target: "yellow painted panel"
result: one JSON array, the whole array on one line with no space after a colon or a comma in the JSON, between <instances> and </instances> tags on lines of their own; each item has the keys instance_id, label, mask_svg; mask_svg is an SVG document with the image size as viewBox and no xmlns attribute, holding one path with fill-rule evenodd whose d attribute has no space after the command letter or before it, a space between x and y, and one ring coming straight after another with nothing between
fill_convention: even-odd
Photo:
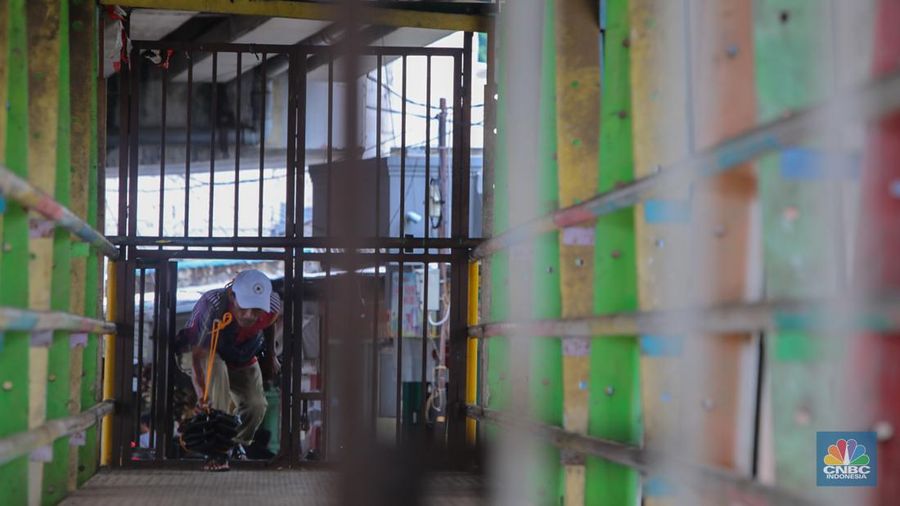
<instances>
[{"instance_id":1,"label":"yellow painted panel","mask_svg":"<svg viewBox=\"0 0 900 506\"><path fill-rule=\"evenodd\" d=\"M59 92L59 2L48 0L33 0L26 3L28 47L29 124L28 129L28 180L38 188L51 196L55 194L55 189ZM53 263L53 244L52 235L40 234L29 239L29 305L30 309L49 310L51 298L51 274ZM30 348L29 359L29 427L33 428L44 423L46 419L46 402L48 375L48 347ZM43 478L43 463L35 462L29 464L29 504L40 503Z\"/></svg>"},{"instance_id":2,"label":"yellow painted panel","mask_svg":"<svg viewBox=\"0 0 900 506\"><path fill-rule=\"evenodd\" d=\"M589 2L574 2L567 0L555 0L556 74L556 115L559 206L566 207L588 199L594 195L598 186L598 160L600 108L600 78L598 48L599 28L596 21L596 15ZM571 235L560 233L560 276L563 318L583 317L593 314L594 245L590 242L566 240ZM575 343L571 341L563 343L563 425L566 430L586 435L588 430L590 357L588 339ZM583 465L577 466L567 465L565 475L565 504L582 506L584 501L585 469Z\"/></svg>"},{"instance_id":3,"label":"yellow painted panel","mask_svg":"<svg viewBox=\"0 0 900 506\"><path fill-rule=\"evenodd\" d=\"M564 406L564 426L566 430L582 434L587 434L588 426L588 416L590 361L590 355L563 355Z\"/></svg>"},{"instance_id":4,"label":"yellow painted panel","mask_svg":"<svg viewBox=\"0 0 900 506\"><path fill-rule=\"evenodd\" d=\"M565 468L565 495L564 502L565 506L581 506L585 504L585 488L586 476L585 467L582 465L567 465Z\"/></svg>"},{"instance_id":5,"label":"yellow painted panel","mask_svg":"<svg viewBox=\"0 0 900 506\"><path fill-rule=\"evenodd\" d=\"M685 64L686 60L682 2L663 0L629 0L631 35L628 40L612 42L626 44L631 50L632 115L635 177L650 175L657 167L686 157L689 149L687 131L685 127L687 96ZM645 205L635 206L636 242L639 304L641 311L683 305L685 287L690 286L677 278L685 269L679 269L677 253L686 251L689 237L685 226L676 224L649 224L645 219ZM674 357L641 355L641 377L644 430L644 445L649 448L661 448L674 439L679 421L679 408L682 398L677 379L678 361ZM674 497L647 495L644 500L647 505L674 504ZM667 196L677 201L685 195ZM672 288L681 285L680 293Z\"/></svg>"}]
</instances>

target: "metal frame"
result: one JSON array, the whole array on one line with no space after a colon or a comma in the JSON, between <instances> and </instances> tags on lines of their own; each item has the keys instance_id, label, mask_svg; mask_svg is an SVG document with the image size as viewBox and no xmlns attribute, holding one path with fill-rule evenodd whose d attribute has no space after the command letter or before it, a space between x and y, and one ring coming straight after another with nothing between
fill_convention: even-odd
<instances>
[{"instance_id":1,"label":"metal frame","mask_svg":"<svg viewBox=\"0 0 900 506\"><path fill-rule=\"evenodd\" d=\"M344 14L345 5L338 3L326 3L303 1L270 0L263 2L251 0L100 0L102 5L117 5L125 7L205 12L272 17L293 18L329 21L340 19ZM381 5L374 3L370 6L358 7L361 11L357 15L371 24L400 27L406 26L437 29L471 31L487 31L490 15L495 9L492 3L480 8L476 6L467 8L447 2L438 2L435 6L421 5L412 10L407 7L404 2L388 2Z\"/></svg>"},{"instance_id":2,"label":"metal frame","mask_svg":"<svg viewBox=\"0 0 900 506\"><path fill-rule=\"evenodd\" d=\"M377 274L386 275L388 263L425 265L431 262L446 262L452 265L451 337L448 364L451 375L448 400L450 445L464 445L465 410L466 266L469 253L480 241L468 238L469 146L468 110L471 106L471 32L462 48L369 47L361 52L382 62L385 56L426 56L430 69L431 57L453 57L455 73L453 106L452 229L449 237L435 237L427 231L424 237L405 237L402 222L400 235L391 237L389 231L376 228L374 237L353 238L328 229L326 236L308 237L303 230L303 205L297 202L305 195L306 81L308 57L315 56L329 65L329 124L327 157L329 166L335 162L332 147L334 64L341 55L333 47L133 41L131 59L134 66L123 74L120 98L121 130L119 177L119 235L110 238L125 261L117 263L118 309L116 320L124 328L118 339L116 398L120 409L115 424L113 465L135 467L170 465L174 447L171 432L173 363L168 339L174 334L175 259L202 258L276 260L284 262L284 332L287 337L303 330L303 296L309 280L303 274L304 261L323 261L327 294L337 272L332 262L349 252L358 257L362 265L378 266ZM137 230L138 198L139 99L142 86L140 52L150 49L173 49L191 57L199 53L212 53L214 80L218 53L237 53L240 66L242 52L261 56L257 70L264 79L268 58L283 54L288 60L288 108L285 199L286 211L284 236L264 237L260 211L257 229L253 236L241 235L236 223L240 211L236 208L231 236L212 236L212 197L208 211L209 226L204 236L190 235L190 189L185 190L185 229L181 236L165 236L161 219L155 236L141 236ZM157 452L153 461L131 461L129 445L138 422L136 398L132 395L135 309L136 280L145 269L156 269L155 308L156 335L153 382L152 431L158 432ZM320 389L316 392L301 391L303 349L295 339L284 339L282 377L281 450L273 463L295 467L314 465L300 460L301 434L298 425L302 402L321 400L323 413L323 447L328 438L327 326L320 335ZM194 120L188 107L185 174L190 175L190 138ZM161 113L160 151L166 153L166 112ZM406 121L402 121L401 173L406 162ZM336 206L334 199L328 199L325 213L329 229ZM187 66L189 101L195 92L192 64ZM265 149L260 149L260 199L262 203ZM400 207L405 205L406 179L401 175L399 187ZM210 192L215 173L230 170L210 162ZM397 352L397 386L400 390L403 355ZM265 125L265 94L261 95L260 127ZM377 341L378 315L373 311L373 343ZM239 156L235 156L235 194L239 183ZM161 157L159 178L166 177L166 161ZM215 150L216 128L231 128L218 126L211 132L211 150ZM329 309L324 303L320 316L327 324ZM169 78L167 70L162 72L163 91ZM160 201L164 202L165 185L161 183ZM382 87L383 73L379 70L377 86ZM431 73L427 76L430 107ZM383 205L376 196L376 215ZM398 287L402 315L402 285ZM427 373L423 361L422 382ZM402 97L405 106L405 76ZM423 341L422 356L428 353ZM402 418L398 414L398 435Z\"/></svg>"}]
</instances>

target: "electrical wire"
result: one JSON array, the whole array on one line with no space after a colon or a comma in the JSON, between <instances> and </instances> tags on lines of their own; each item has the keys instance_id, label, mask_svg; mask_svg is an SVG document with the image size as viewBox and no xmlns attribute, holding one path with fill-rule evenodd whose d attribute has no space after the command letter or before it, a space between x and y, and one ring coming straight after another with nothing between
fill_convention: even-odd
<instances>
[{"instance_id":1,"label":"electrical wire","mask_svg":"<svg viewBox=\"0 0 900 506\"><path fill-rule=\"evenodd\" d=\"M444 301L447 307L445 316L441 320L437 322L433 321L429 315L428 318L428 322L433 326L437 327L441 326L445 324L449 318L450 314L450 302Z\"/></svg>"}]
</instances>

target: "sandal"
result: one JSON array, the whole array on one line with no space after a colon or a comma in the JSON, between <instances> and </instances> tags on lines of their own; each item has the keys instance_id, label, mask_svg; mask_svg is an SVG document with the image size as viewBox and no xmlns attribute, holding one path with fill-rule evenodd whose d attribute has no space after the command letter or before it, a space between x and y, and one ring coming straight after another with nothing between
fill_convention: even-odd
<instances>
[{"instance_id":1,"label":"sandal","mask_svg":"<svg viewBox=\"0 0 900 506\"><path fill-rule=\"evenodd\" d=\"M212 472L224 472L230 470L228 457L225 455L217 455L208 457L201 468L202 470Z\"/></svg>"},{"instance_id":2,"label":"sandal","mask_svg":"<svg viewBox=\"0 0 900 506\"><path fill-rule=\"evenodd\" d=\"M239 461L245 461L249 460L247 454L245 450L241 444L237 444L232 450L231 453L232 459Z\"/></svg>"}]
</instances>

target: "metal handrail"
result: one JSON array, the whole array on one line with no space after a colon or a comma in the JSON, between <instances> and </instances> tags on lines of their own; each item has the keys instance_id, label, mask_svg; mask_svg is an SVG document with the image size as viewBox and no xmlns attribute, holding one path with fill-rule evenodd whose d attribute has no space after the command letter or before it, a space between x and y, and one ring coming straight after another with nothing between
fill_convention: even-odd
<instances>
[{"instance_id":1,"label":"metal handrail","mask_svg":"<svg viewBox=\"0 0 900 506\"><path fill-rule=\"evenodd\" d=\"M104 334L116 334L116 327L113 322L89 318L68 313L51 311L36 311L7 307L0 307L0 331L48 331L52 330Z\"/></svg>"},{"instance_id":2,"label":"metal handrail","mask_svg":"<svg viewBox=\"0 0 900 506\"><path fill-rule=\"evenodd\" d=\"M592 317L487 323L469 327L469 337L516 336L551 336L574 337L611 336L648 334L653 335L677 335L691 333L723 334L768 331L863 330L884 331L900 328L900 297L894 296L850 304L846 301L830 300L799 300L725 304L703 308L644 311L611 314Z\"/></svg>"},{"instance_id":3,"label":"metal handrail","mask_svg":"<svg viewBox=\"0 0 900 506\"><path fill-rule=\"evenodd\" d=\"M25 432L0 439L0 466L19 457L28 454L34 450L51 444L59 438L71 435L85 430L97 424L102 417L115 411L113 401L104 401L79 414L61 419L51 420L40 426Z\"/></svg>"},{"instance_id":4,"label":"metal handrail","mask_svg":"<svg viewBox=\"0 0 900 506\"><path fill-rule=\"evenodd\" d=\"M813 499L782 488L765 485L750 477L744 476L730 470L713 468L668 457L659 452L652 452L647 449L614 441L571 432L557 426L533 421L508 413L469 404L466 408L467 417L505 427L520 429L534 435L560 449L583 455L595 456L634 469L644 475L664 474L680 482L702 490L713 486L724 487L736 494L762 499L772 504L811 505L816 503Z\"/></svg>"},{"instance_id":5,"label":"metal handrail","mask_svg":"<svg viewBox=\"0 0 900 506\"><path fill-rule=\"evenodd\" d=\"M33 185L15 174L7 166L0 165L0 194L14 201L27 208L37 212L58 226L71 232L78 238L96 248L106 256L114 260L118 258L120 251L102 234L73 213L73 212Z\"/></svg>"},{"instance_id":6,"label":"metal handrail","mask_svg":"<svg viewBox=\"0 0 900 506\"><path fill-rule=\"evenodd\" d=\"M844 121L869 121L877 119L900 107L900 72L893 72L846 93L841 94L818 106L783 116L754 128L750 131L716 145L669 167L658 167L655 173L622 185L613 190L601 193L582 203L561 209L532 221L515 227L479 245L472 253L472 258L479 259L540 234L584 223L596 218L634 205L670 184L714 175L749 161L761 155L778 150L802 140L834 116Z\"/></svg>"}]
</instances>

